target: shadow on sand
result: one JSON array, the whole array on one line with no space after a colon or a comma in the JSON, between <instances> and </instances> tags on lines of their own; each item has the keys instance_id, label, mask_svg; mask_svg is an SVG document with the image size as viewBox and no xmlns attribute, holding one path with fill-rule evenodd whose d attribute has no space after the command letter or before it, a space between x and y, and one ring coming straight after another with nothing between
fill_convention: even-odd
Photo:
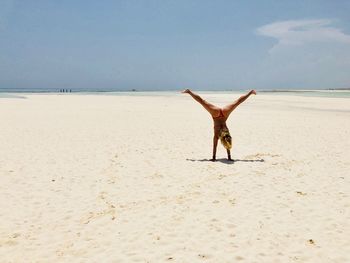
<instances>
[{"instance_id":1,"label":"shadow on sand","mask_svg":"<svg viewBox=\"0 0 350 263\"><path fill-rule=\"evenodd\" d=\"M216 159L216 162L219 162L228 164L232 164L236 162L265 162L265 160L263 159L234 159L231 161L225 158L220 158L222 159ZM187 159L189 158L185 159L188 161L197 162L212 162L211 159Z\"/></svg>"}]
</instances>

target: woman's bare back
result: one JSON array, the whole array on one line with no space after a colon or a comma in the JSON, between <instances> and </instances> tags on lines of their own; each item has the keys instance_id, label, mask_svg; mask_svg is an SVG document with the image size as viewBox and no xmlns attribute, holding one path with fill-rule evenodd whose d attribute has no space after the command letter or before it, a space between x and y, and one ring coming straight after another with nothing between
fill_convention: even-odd
<instances>
[{"instance_id":1,"label":"woman's bare back","mask_svg":"<svg viewBox=\"0 0 350 263\"><path fill-rule=\"evenodd\" d=\"M227 117L223 114L221 115L216 116L218 117L212 117L214 124L214 134L215 136L219 136L220 131L224 129L226 129L228 130L226 123ZM223 113L222 111L221 109L221 113Z\"/></svg>"}]
</instances>

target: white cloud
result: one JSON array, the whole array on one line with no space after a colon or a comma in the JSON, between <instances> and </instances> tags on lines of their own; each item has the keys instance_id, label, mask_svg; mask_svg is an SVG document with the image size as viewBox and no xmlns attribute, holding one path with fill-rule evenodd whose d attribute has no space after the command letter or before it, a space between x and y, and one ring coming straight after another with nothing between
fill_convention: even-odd
<instances>
[{"instance_id":1,"label":"white cloud","mask_svg":"<svg viewBox=\"0 0 350 263\"><path fill-rule=\"evenodd\" d=\"M277 41L269 51L270 55L261 60L259 75L259 81L275 88L285 87L290 88L348 88L350 81L349 67L350 59L350 36L335 25L334 20L326 19L320 19L316 20L296 20L280 21L265 25L257 29L257 34L275 39Z\"/></svg>"},{"instance_id":2,"label":"white cloud","mask_svg":"<svg viewBox=\"0 0 350 263\"><path fill-rule=\"evenodd\" d=\"M313 42L334 42L341 43L350 44L350 35L343 33L341 29L332 26L333 21L328 19L319 19L317 20L292 20L276 22L269 24L263 26L257 29L257 34L274 38L278 40L278 43L272 48L274 49L281 46L296 45L302 45Z\"/></svg>"}]
</instances>

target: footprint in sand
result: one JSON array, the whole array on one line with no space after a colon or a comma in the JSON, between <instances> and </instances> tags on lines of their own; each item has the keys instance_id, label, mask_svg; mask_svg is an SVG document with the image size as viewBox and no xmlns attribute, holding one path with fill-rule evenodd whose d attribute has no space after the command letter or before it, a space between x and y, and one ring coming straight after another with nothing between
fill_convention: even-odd
<instances>
[{"instance_id":1,"label":"footprint in sand","mask_svg":"<svg viewBox=\"0 0 350 263\"><path fill-rule=\"evenodd\" d=\"M113 206L111 206L106 209L102 211L96 212L90 212L80 220L81 224L88 224L93 220L100 218L104 216L109 215L111 216L111 220L115 220L116 219L115 212L115 207Z\"/></svg>"},{"instance_id":2,"label":"footprint in sand","mask_svg":"<svg viewBox=\"0 0 350 263\"><path fill-rule=\"evenodd\" d=\"M235 205L235 201L237 200L234 199L229 199L228 201L231 205Z\"/></svg>"},{"instance_id":3,"label":"footprint in sand","mask_svg":"<svg viewBox=\"0 0 350 263\"><path fill-rule=\"evenodd\" d=\"M218 176L218 180L222 180L224 178L228 176L228 175L221 174Z\"/></svg>"},{"instance_id":4,"label":"footprint in sand","mask_svg":"<svg viewBox=\"0 0 350 263\"><path fill-rule=\"evenodd\" d=\"M97 212L90 212L86 215L81 218L80 222L83 224L88 224L93 220L102 217L106 215L110 215L112 220L115 220L116 218L116 210L115 205L108 201L107 198L107 192L100 192L100 195L99 193L98 198L102 200L105 205L107 206L107 208L101 211Z\"/></svg>"},{"instance_id":5,"label":"footprint in sand","mask_svg":"<svg viewBox=\"0 0 350 263\"><path fill-rule=\"evenodd\" d=\"M279 154L262 153L257 153L257 154L248 155L243 158L247 159L254 158L261 159L263 157L281 157L281 155Z\"/></svg>"},{"instance_id":6,"label":"footprint in sand","mask_svg":"<svg viewBox=\"0 0 350 263\"><path fill-rule=\"evenodd\" d=\"M11 235L11 236L4 240L0 240L0 247L5 246L14 246L18 244L18 243L15 239L21 236L21 234L19 233L15 233Z\"/></svg>"},{"instance_id":7,"label":"footprint in sand","mask_svg":"<svg viewBox=\"0 0 350 263\"><path fill-rule=\"evenodd\" d=\"M118 171L118 167L122 167L121 166L118 162L118 154L116 154L115 153L114 158L110 159L110 163L108 167L103 170L103 175L107 175L107 183L109 184L113 184L116 182Z\"/></svg>"}]
</instances>

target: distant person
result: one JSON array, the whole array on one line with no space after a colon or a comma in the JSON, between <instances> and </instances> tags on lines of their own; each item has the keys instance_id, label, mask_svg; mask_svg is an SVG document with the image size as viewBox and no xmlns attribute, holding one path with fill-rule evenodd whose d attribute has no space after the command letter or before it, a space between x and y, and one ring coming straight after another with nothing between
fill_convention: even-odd
<instances>
[{"instance_id":1,"label":"distant person","mask_svg":"<svg viewBox=\"0 0 350 263\"><path fill-rule=\"evenodd\" d=\"M201 98L200 96L194 93L191 90L187 89L181 92L186 93L190 95L206 109L211 115L213 119L214 123L214 128L213 149L213 153L211 161L216 161L216 156L217 144L219 139L227 151L228 160L232 161L230 151L232 147L232 139L230 135L229 130L226 125L226 121L231 113L234 109L248 98L252 94L256 95L256 91L252 90L248 93L246 95L242 96L236 101L221 108L209 103Z\"/></svg>"}]
</instances>

